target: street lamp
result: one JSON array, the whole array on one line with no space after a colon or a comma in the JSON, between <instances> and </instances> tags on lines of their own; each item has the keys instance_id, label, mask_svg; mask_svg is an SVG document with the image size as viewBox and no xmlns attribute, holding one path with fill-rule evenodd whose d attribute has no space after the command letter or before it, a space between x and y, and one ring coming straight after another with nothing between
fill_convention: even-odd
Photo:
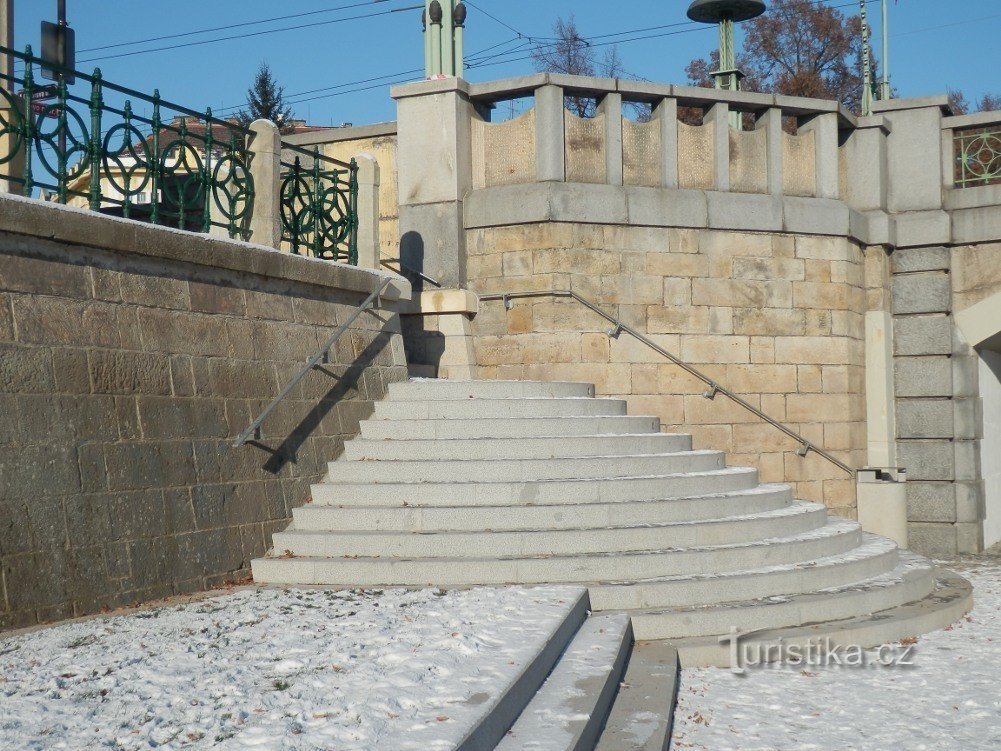
<instances>
[{"instance_id":1,"label":"street lamp","mask_svg":"<svg viewBox=\"0 0 1001 751\"><path fill-rule=\"evenodd\" d=\"M687 15L693 21L710 24L719 24L719 70L713 73L716 83L716 88L731 91L739 90L742 74L736 67L734 47L734 24L758 17L766 11L766 4L761 0L695 0L688 9Z\"/></svg>"},{"instance_id":2,"label":"street lamp","mask_svg":"<svg viewBox=\"0 0 1001 751\"><path fill-rule=\"evenodd\" d=\"M430 78L449 76L462 77L464 71L463 48L463 35L467 13L466 6L459 0L425 0L425 7L422 17L425 42L425 77Z\"/></svg>"}]
</instances>

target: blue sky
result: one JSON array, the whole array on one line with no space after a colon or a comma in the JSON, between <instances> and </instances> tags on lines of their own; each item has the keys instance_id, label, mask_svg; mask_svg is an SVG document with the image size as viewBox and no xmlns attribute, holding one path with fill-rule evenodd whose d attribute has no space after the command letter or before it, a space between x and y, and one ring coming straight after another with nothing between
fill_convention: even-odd
<instances>
[{"instance_id":1,"label":"blue sky","mask_svg":"<svg viewBox=\"0 0 1001 751\"><path fill-rule=\"evenodd\" d=\"M421 0L301 0L279 3L268 0L115 0L67 0L69 21L77 33L78 67L86 71L99 64L106 79L147 92L158 86L163 96L201 111L206 105L221 113L244 102L246 89L261 61L267 60L288 94L294 94L296 114L317 124L364 123L394 118L394 106L383 81L418 78L421 74L405 72L423 66L419 10L389 12L418 4ZM946 86L961 87L972 101L987 91L1001 92L996 63L1001 17L999 0L901 0L890 6L891 64L894 85L904 97L944 92ZM616 3L594 0L473 0L467 23L466 46L469 54L487 49L482 58L512 49L507 58L520 58L518 32L526 36L547 36L556 17L574 14L581 32L589 37L684 22L688 0L636 0ZM616 37L630 40L619 45L620 56L629 72L654 81L684 82L684 65L695 56L705 55L717 43L713 29L685 25ZM16 46L39 45L39 21L55 20L56 0L15 0ZM531 60L500 58L468 71L469 80L487 80L532 71ZM312 15L102 50L88 49L293 14ZM204 40L322 22L305 28L204 44ZM178 44L192 46L98 60L93 58ZM879 2L869 1L878 44ZM379 16L327 23L339 19L382 12ZM848 0L823 0L829 5L844 6ZM365 80L394 75L381 81ZM857 3L844 9L853 13Z\"/></svg>"}]
</instances>

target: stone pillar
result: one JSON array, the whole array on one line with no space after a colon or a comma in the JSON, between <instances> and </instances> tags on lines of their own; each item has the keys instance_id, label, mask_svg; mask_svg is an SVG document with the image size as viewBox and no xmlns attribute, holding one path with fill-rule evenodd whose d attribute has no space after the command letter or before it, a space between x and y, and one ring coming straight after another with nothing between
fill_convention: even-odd
<instances>
[{"instance_id":1,"label":"stone pillar","mask_svg":"<svg viewBox=\"0 0 1001 751\"><path fill-rule=\"evenodd\" d=\"M0 45L12 49L14 44L14 13L13 0L0 0ZM14 59L6 55L0 55L0 72L9 77L13 77ZM5 89L13 91L13 83L6 79L2 82Z\"/></svg>"},{"instance_id":2,"label":"stone pillar","mask_svg":"<svg viewBox=\"0 0 1001 751\"><path fill-rule=\"evenodd\" d=\"M769 108L757 116L755 123L755 130L764 130L766 142L766 163L768 192L772 195L781 195L783 190L783 148L782 111L778 108Z\"/></svg>"},{"instance_id":3,"label":"stone pillar","mask_svg":"<svg viewBox=\"0 0 1001 751\"><path fill-rule=\"evenodd\" d=\"M874 112L884 117L890 127L887 142L887 210L895 215L897 247L947 244L951 238L950 216L943 210L943 187L945 183L943 161L939 156L942 145L942 117L949 111L947 97L943 95L916 99L896 99L874 103Z\"/></svg>"},{"instance_id":4,"label":"stone pillar","mask_svg":"<svg viewBox=\"0 0 1001 751\"><path fill-rule=\"evenodd\" d=\"M551 181L564 182L566 178L564 99L563 88L553 85L547 85L535 90L536 146L536 179L541 182Z\"/></svg>"},{"instance_id":5,"label":"stone pillar","mask_svg":"<svg viewBox=\"0 0 1001 751\"><path fill-rule=\"evenodd\" d=\"M280 173L281 137L277 126L269 120L257 119L249 126L252 133L248 146L249 170L253 179L255 192L254 205L250 221L250 240L255 243L276 248L280 246L282 232L280 209Z\"/></svg>"},{"instance_id":6,"label":"stone pillar","mask_svg":"<svg viewBox=\"0 0 1001 751\"><path fill-rule=\"evenodd\" d=\"M811 116L800 121L799 133L813 132L815 145L816 197L821 198L839 199L840 174L838 131L838 113L832 112Z\"/></svg>"},{"instance_id":7,"label":"stone pillar","mask_svg":"<svg viewBox=\"0 0 1001 751\"><path fill-rule=\"evenodd\" d=\"M865 318L865 364L866 386L867 466L882 468L893 468L897 467L896 448L896 425L893 380L892 317L888 310L867 311ZM872 251L883 253L880 247Z\"/></svg>"},{"instance_id":8,"label":"stone pillar","mask_svg":"<svg viewBox=\"0 0 1001 751\"><path fill-rule=\"evenodd\" d=\"M653 113L654 118L660 122L662 167L662 186L668 188L677 188L679 183L678 162L678 113L677 100L672 98L665 98L658 104Z\"/></svg>"},{"instance_id":9,"label":"stone pillar","mask_svg":"<svg viewBox=\"0 0 1001 751\"><path fill-rule=\"evenodd\" d=\"M434 279L447 288L463 288L466 278L465 235L463 228L463 200L472 187L471 142L471 121L474 113L468 94L468 85L460 79L449 78L408 84L392 89L392 96L397 100L398 124L397 174L400 203L401 260L405 265Z\"/></svg>"},{"instance_id":10,"label":"stone pillar","mask_svg":"<svg viewBox=\"0 0 1001 751\"><path fill-rule=\"evenodd\" d=\"M708 110L704 122L713 123L714 155L714 187L716 191L728 192L730 188L729 149L730 134L729 113L729 105L721 102L714 105Z\"/></svg>"},{"instance_id":11,"label":"stone pillar","mask_svg":"<svg viewBox=\"0 0 1001 751\"><path fill-rule=\"evenodd\" d=\"M610 185L623 186L622 118L622 95L618 93L608 93L603 98L598 108L598 112L605 115L606 183Z\"/></svg>"},{"instance_id":12,"label":"stone pillar","mask_svg":"<svg viewBox=\"0 0 1001 751\"><path fill-rule=\"evenodd\" d=\"M408 363L412 377L428 377L458 380L470 380L475 378L476 364L471 322L479 310L479 298L470 291L453 289L428 291L414 297L410 302L401 307L401 319Z\"/></svg>"},{"instance_id":13,"label":"stone pillar","mask_svg":"<svg viewBox=\"0 0 1001 751\"><path fill-rule=\"evenodd\" d=\"M898 465L908 469L908 506L911 545L916 551L934 555L979 552L982 546L982 520L981 513L982 475L979 463L980 421L977 354L966 344L952 317L951 248L941 246L897 248L893 256L893 296Z\"/></svg>"},{"instance_id":14,"label":"stone pillar","mask_svg":"<svg viewBox=\"0 0 1001 751\"><path fill-rule=\"evenodd\" d=\"M380 183L380 168L374 156L362 152L354 157L358 166L358 193L357 206L358 228L357 232L358 264L361 268L379 269L381 260L380 243L380 205L379 201Z\"/></svg>"},{"instance_id":15,"label":"stone pillar","mask_svg":"<svg viewBox=\"0 0 1001 751\"><path fill-rule=\"evenodd\" d=\"M0 0L0 45L13 49L14 39L14 15L13 0ZM0 166L0 173L7 175L22 175L24 167L23 145L22 153ZM0 69L7 77L13 77L14 65L14 58L6 55L0 55ZM17 182L0 179L0 192L11 193L23 193L23 186ZM10 153L17 139L11 134L0 137L0 149L5 155ZM0 98L0 118L11 124L15 116L9 109L6 100ZM0 85L14 98L15 83L8 78L0 81Z\"/></svg>"},{"instance_id":16,"label":"stone pillar","mask_svg":"<svg viewBox=\"0 0 1001 751\"><path fill-rule=\"evenodd\" d=\"M887 177L887 137L890 131L889 124L881 115L859 119L857 128L849 135L844 146L845 166L847 174L846 193L842 198L851 208L864 212L886 210L888 182Z\"/></svg>"}]
</instances>

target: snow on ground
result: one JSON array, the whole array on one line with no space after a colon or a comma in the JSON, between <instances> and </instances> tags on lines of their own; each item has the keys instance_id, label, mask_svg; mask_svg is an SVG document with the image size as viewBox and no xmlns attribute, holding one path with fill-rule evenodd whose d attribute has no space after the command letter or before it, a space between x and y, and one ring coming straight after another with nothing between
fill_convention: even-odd
<instances>
[{"instance_id":1,"label":"snow on ground","mask_svg":"<svg viewBox=\"0 0 1001 751\"><path fill-rule=\"evenodd\" d=\"M996 751L1001 748L1001 562L983 562L947 566L967 577L974 586L975 610L951 629L921 636L914 648L912 668L862 667L754 668L741 677L721 668L683 670L672 750L714 751L883 751L896 748L908 751Z\"/></svg>"},{"instance_id":2,"label":"snow on ground","mask_svg":"<svg viewBox=\"0 0 1001 751\"><path fill-rule=\"evenodd\" d=\"M304 750L452 749L486 707L488 699L508 685L540 648L581 592L576 587L509 588L447 592L388 590L384 592L247 589L191 603L161 607L120 616L73 622L0 640L0 749L141 749Z\"/></svg>"}]
</instances>

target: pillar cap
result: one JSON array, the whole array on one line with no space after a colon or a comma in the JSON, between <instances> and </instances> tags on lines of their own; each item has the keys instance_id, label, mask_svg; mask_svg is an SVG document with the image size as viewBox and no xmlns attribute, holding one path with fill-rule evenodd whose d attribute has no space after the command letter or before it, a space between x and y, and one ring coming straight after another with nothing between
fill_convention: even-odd
<instances>
[{"instance_id":1,"label":"pillar cap","mask_svg":"<svg viewBox=\"0 0 1001 751\"><path fill-rule=\"evenodd\" d=\"M695 0L688 9L687 16L694 21L704 23L719 23L725 20L740 22L752 19L763 14L766 10L766 6L763 0Z\"/></svg>"}]
</instances>

